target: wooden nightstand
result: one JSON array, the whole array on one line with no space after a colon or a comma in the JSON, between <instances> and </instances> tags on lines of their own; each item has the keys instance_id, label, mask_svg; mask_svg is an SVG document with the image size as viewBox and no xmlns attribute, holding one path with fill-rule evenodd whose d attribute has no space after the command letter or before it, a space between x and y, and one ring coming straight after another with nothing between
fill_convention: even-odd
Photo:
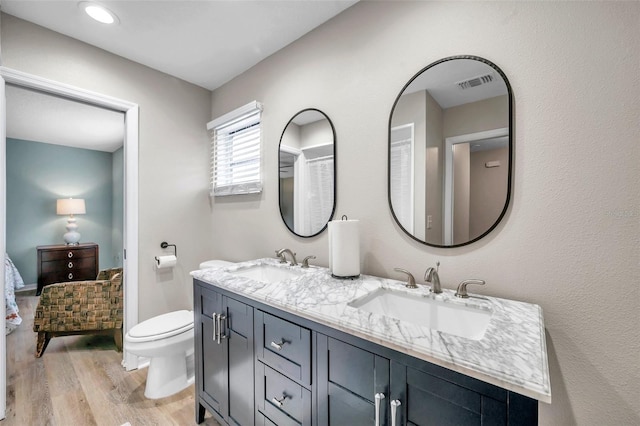
<instances>
[{"instance_id":1,"label":"wooden nightstand","mask_svg":"<svg viewBox=\"0 0 640 426\"><path fill-rule=\"evenodd\" d=\"M99 248L97 244L93 243L83 243L75 246L63 245L49 245L37 247L37 270L38 278L36 295L40 295L43 287L50 284L61 282L90 280L94 280L97 276L99 268Z\"/></svg>"}]
</instances>

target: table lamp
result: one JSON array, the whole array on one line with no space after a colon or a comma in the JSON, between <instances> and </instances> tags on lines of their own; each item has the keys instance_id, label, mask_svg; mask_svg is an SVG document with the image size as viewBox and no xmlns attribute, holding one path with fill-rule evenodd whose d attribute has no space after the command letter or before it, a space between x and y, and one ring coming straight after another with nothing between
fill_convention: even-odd
<instances>
[{"instance_id":1,"label":"table lamp","mask_svg":"<svg viewBox=\"0 0 640 426\"><path fill-rule=\"evenodd\" d=\"M82 199L67 198L69 199L57 199L57 215L69 215L66 227L67 232L64 235L64 240L67 245L78 245L81 236L79 232L77 232L78 226L74 217L75 214L86 214L85 201L86 200Z\"/></svg>"}]
</instances>

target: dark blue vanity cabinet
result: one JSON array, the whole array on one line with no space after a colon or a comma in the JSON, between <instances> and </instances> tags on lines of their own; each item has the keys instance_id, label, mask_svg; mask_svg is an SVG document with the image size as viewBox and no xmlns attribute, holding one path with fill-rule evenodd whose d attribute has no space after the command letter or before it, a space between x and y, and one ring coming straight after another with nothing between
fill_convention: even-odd
<instances>
[{"instance_id":1,"label":"dark blue vanity cabinet","mask_svg":"<svg viewBox=\"0 0 640 426\"><path fill-rule=\"evenodd\" d=\"M378 424L382 426L437 425L491 425L528 426L537 424L538 401L336 330L205 283L195 280L196 367L196 421L202 422L206 407L221 424L268 426L370 426ZM224 336L217 344L220 328Z\"/></svg>"},{"instance_id":2,"label":"dark blue vanity cabinet","mask_svg":"<svg viewBox=\"0 0 640 426\"><path fill-rule=\"evenodd\" d=\"M196 371L196 422L201 423L204 419L205 409L209 410L219 422L235 425L254 425L254 358L253 307L223 295L204 286L195 285L194 290L195 367Z\"/></svg>"}]
</instances>

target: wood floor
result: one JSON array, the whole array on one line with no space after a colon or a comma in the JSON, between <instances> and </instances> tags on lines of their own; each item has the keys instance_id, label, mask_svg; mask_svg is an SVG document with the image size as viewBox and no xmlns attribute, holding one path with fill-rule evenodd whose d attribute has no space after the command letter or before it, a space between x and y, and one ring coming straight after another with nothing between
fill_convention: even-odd
<instances>
[{"instance_id":1,"label":"wood floor","mask_svg":"<svg viewBox=\"0 0 640 426\"><path fill-rule=\"evenodd\" d=\"M144 396L146 369L127 372L121 367L122 354L117 352L112 338L104 336L79 336L57 337L52 339L42 358L35 358L36 333L32 332L33 314L39 298L32 294L17 294L17 301L23 322L13 333L7 336L7 416L0 426L19 425L81 425L120 426L128 421L132 426L147 425L195 425L194 390L193 385L176 395L158 400L148 400ZM208 415L203 425L218 426L217 422Z\"/></svg>"}]
</instances>

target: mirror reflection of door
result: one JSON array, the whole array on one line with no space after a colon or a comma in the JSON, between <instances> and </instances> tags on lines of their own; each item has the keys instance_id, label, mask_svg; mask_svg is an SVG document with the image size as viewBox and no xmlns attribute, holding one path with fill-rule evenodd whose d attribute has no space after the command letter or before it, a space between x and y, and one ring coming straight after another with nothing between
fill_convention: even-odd
<instances>
[{"instance_id":1,"label":"mirror reflection of door","mask_svg":"<svg viewBox=\"0 0 640 426\"><path fill-rule=\"evenodd\" d=\"M334 152L335 134L330 120L320 110L308 109L297 114L287 125L281 137L279 152L279 175L280 209L282 218L287 228L299 236L310 237L318 234L326 227L333 214L335 206L335 156Z\"/></svg>"},{"instance_id":2,"label":"mirror reflection of door","mask_svg":"<svg viewBox=\"0 0 640 426\"><path fill-rule=\"evenodd\" d=\"M389 202L395 218L403 230L416 240L436 247L451 247L467 244L482 237L495 227L506 211L510 195L512 137L511 132L511 91L504 74L494 65L484 59L466 56L446 58L427 67L413 77L397 98L391 112L389 134ZM410 150L406 141L408 129L412 129L412 141Z\"/></svg>"}]
</instances>

